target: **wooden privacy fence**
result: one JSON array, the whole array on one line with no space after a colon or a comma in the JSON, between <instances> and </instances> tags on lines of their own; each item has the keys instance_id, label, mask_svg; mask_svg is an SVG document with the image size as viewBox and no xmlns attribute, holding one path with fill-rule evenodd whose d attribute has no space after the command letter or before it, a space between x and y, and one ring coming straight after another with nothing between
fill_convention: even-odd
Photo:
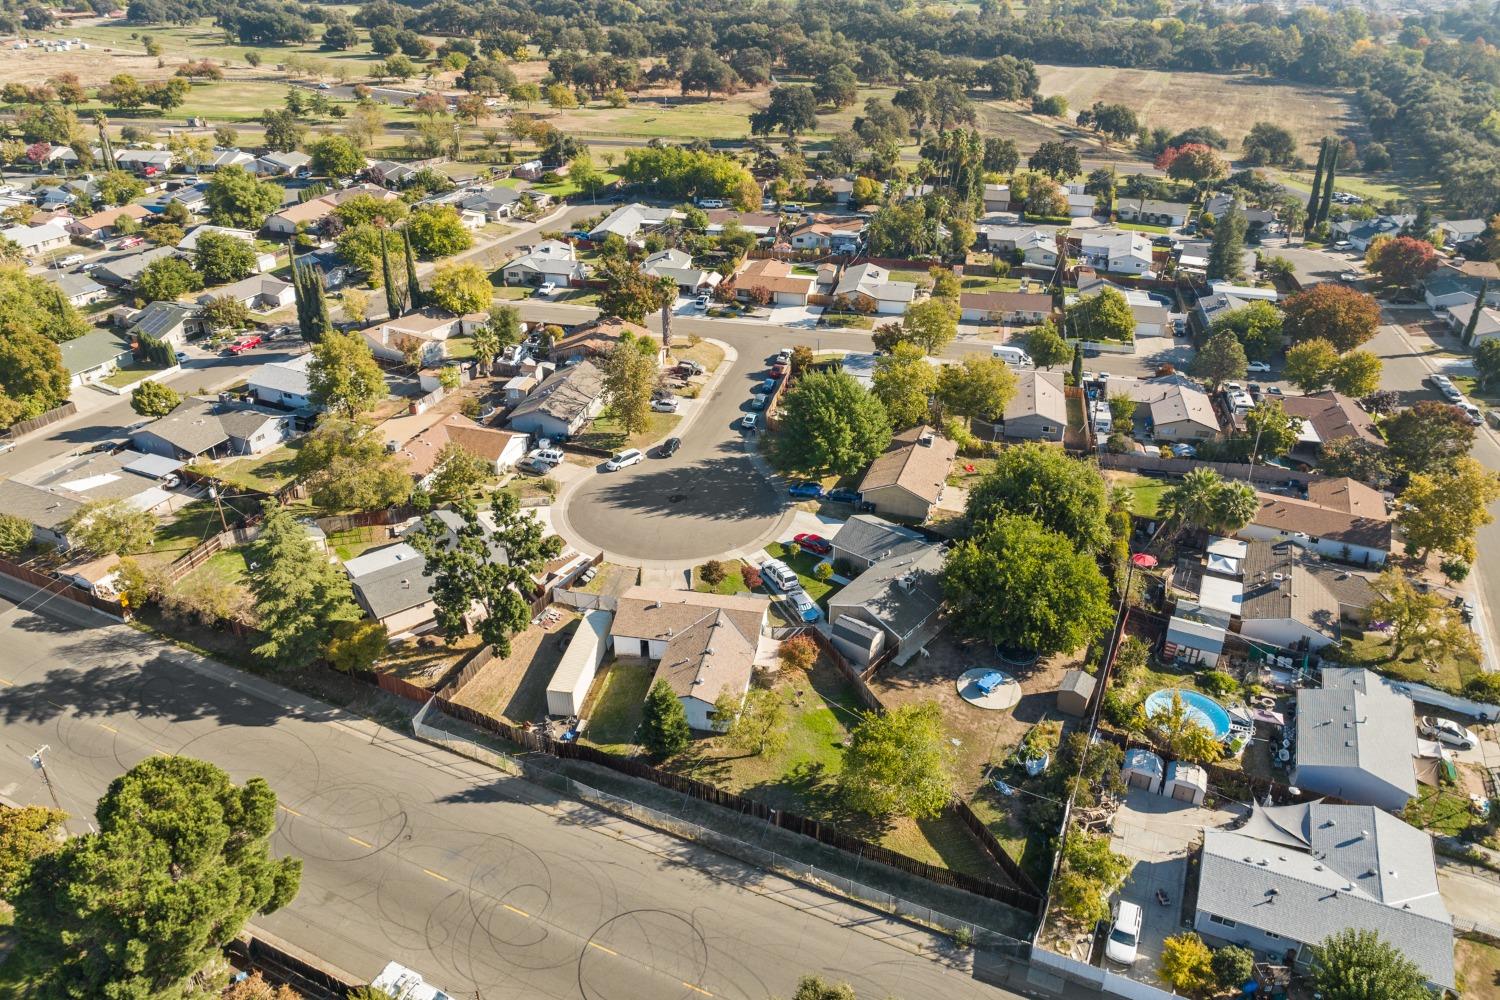
<instances>
[{"instance_id":1,"label":"wooden privacy fence","mask_svg":"<svg viewBox=\"0 0 1500 1000\"><path fill-rule=\"evenodd\" d=\"M682 775L657 768L638 760L620 757L574 742L553 741L540 731L518 727L387 674L374 675L379 688L418 703L432 702L441 713L493 734L526 751L562 759L583 761L635 778L646 780L675 792L802 835L839 850L919 877L928 881L998 901L1033 914L1040 912L1041 896L1031 879L1020 869L991 835L979 838L980 845L993 852L996 862L1016 884L1002 885L913 859L846 833L831 824L770 807L761 802ZM962 802L948 807L969 830L984 826Z\"/></svg>"},{"instance_id":2,"label":"wooden privacy fence","mask_svg":"<svg viewBox=\"0 0 1500 1000\"><path fill-rule=\"evenodd\" d=\"M122 620L125 616L125 608L119 601L103 598L83 590L55 577L41 573L22 565L0 558L0 572L54 596L95 609L103 613Z\"/></svg>"},{"instance_id":3,"label":"wooden privacy fence","mask_svg":"<svg viewBox=\"0 0 1500 1000\"><path fill-rule=\"evenodd\" d=\"M28 433L72 416L78 411L75 403L68 401L60 406L45 412L36 417L25 420L19 421L9 427L1 437L14 441Z\"/></svg>"}]
</instances>

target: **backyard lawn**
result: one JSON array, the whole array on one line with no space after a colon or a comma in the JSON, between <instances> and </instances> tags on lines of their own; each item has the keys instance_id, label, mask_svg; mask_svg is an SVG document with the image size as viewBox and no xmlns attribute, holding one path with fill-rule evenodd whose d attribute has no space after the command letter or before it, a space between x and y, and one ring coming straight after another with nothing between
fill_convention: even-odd
<instances>
[{"instance_id":1,"label":"backyard lawn","mask_svg":"<svg viewBox=\"0 0 1500 1000\"><path fill-rule=\"evenodd\" d=\"M1020 290L1020 282L1018 278L972 275L964 277L961 281L961 291L966 292L1015 292Z\"/></svg>"},{"instance_id":2,"label":"backyard lawn","mask_svg":"<svg viewBox=\"0 0 1500 1000\"><path fill-rule=\"evenodd\" d=\"M1344 639L1336 652L1330 648L1324 655L1353 666L1363 666L1395 679L1424 684L1453 693L1460 693L1468 680L1481 673L1482 667L1472 659L1455 657L1446 648L1438 655L1424 657L1416 647L1408 648L1399 659L1392 657L1392 648L1388 639L1383 633L1371 632L1363 637Z\"/></svg>"},{"instance_id":3,"label":"backyard lawn","mask_svg":"<svg viewBox=\"0 0 1500 1000\"><path fill-rule=\"evenodd\" d=\"M1160 479L1130 474L1109 477L1109 486L1123 488L1130 492L1131 500L1130 511L1137 516L1145 518L1153 518L1158 515L1164 494L1172 488L1172 484Z\"/></svg>"},{"instance_id":4,"label":"backyard lawn","mask_svg":"<svg viewBox=\"0 0 1500 1000\"><path fill-rule=\"evenodd\" d=\"M301 446L300 439L256 458L231 460L223 463L201 463L194 466L197 471L210 475L231 486L267 493L274 493L292 482L296 475L295 465L297 452Z\"/></svg>"},{"instance_id":5,"label":"backyard lawn","mask_svg":"<svg viewBox=\"0 0 1500 1000\"><path fill-rule=\"evenodd\" d=\"M530 627L512 637L510 656L492 660L455 694L454 700L488 715L518 723L538 720L547 714L546 688L561 659L563 652L579 626L579 616L569 613L554 628Z\"/></svg>"},{"instance_id":6,"label":"backyard lawn","mask_svg":"<svg viewBox=\"0 0 1500 1000\"><path fill-rule=\"evenodd\" d=\"M390 536L390 528L386 526L367 526L336 531L328 535L327 540L329 546L341 560L346 561L356 557L371 549L376 548L394 541Z\"/></svg>"},{"instance_id":7,"label":"backyard lawn","mask_svg":"<svg viewBox=\"0 0 1500 1000\"><path fill-rule=\"evenodd\" d=\"M1412 825L1431 832L1456 837L1460 836L1471 827L1483 824L1474 812L1467 796L1447 786L1435 787L1425 784L1418 784L1418 797L1409 802L1402 817Z\"/></svg>"},{"instance_id":8,"label":"backyard lawn","mask_svg":"<svg viewBox=\"0 0 1500 1000\"><path fill-rule=\"evenodd\" d=\"M636 733L643 716L643 704L655 671L650 665L633 662L628 663L612 660L602 666L593 684L582 715L589 722L584 736L585 740L607 752L628 756L634 752Z\"/></svg>"},{"instance_id":9,"label":"backyard lawn","mask_svg":"<svg viewBox=\"0 0 1500 1000\"><path fill-rule=\"evenodd\" d=\"M645 430L628 437L615 419L607 414L599 416L574 440L577 445L611 452L630 447L641 449L669 435L681 419L680 415L653 412L649 413L649 424Z\"/></svg>"}]
</instances>

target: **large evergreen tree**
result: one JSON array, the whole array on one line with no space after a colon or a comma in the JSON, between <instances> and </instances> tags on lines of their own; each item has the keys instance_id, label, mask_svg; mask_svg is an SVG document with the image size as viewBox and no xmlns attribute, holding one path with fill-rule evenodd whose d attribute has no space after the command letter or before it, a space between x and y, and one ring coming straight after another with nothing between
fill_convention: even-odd
<instances>
[{"instance_id":1,"label":"large evergreen tree","mask_svg":"<svg viewBox=\"0 0 1500 1000\"><path fill-rule=\"evenodd\" d=\"M1323 189L1318 209L1318 224L1328 221L1334 187L1339 149L1339 142L1330 138L1323 182Z\"/></svg>"},{"instance_id":2,"label":"large evergreen tree","mask_svg":"<svg viewBox=\"0 0 1500 1000\"><path fill-rule=\"evenodd\" d=\"M247 583L254 598L265 640L253 652L279 666L305 666L323 657L337 623L361 618L347 575L330 563L325 553L314 545L303 526L287 508L272 504L267 509L260 534L249 548Z\"/></svg>"},{"instance_id":3,"label":"large evergreen tree","mask_svg":"<svg viewBox=\"0 0 1500 1000\"><path fill-rule=\"evenodd\" d=\"M1462 333L1462 342L1467 345L1473 346L1473 339L1479 319L1483 311L1488 293L1488 280L1482 278L1478 295L1475 301L1473 309L1466 323Z\"/></svg>"},{"instance_id":4,"label":"large evergreen tree","mask_svg":"<svg viewBox=\"0 0 1500 1000\"><path fill-rule=\"evenodd\" d=\"M1313 181L1307 204L1304 235L1310 235L1318 221L1317 212L1324 169L1329 147L1329 141L1326 137L1321 140L1320 149Z\"/></svg>"},{"instance_id":5,"label":"large evergreen tree","mask_svg":"<svg viewBox=\"0 0 1500 1000\"><path fill-rule=\"evenodd\" d=\"M407 297L410 308L415 311L422 308L426 303L426 299L421 287L416 268L416 260L409 232L403 228L402 235L406 273Z\"/></svg>"},{"instance_id":6,"label":"large evergreen tree","mask_svg":"<svg viewBox=\"0 0 1500 1000\"><path fill-rule=\"evenodd\" d=\"M1212 280L1241 281L1244 276L1243 256L1247 224L1245 215L1236 202L1216 221L1207 266L1207 276Z\"/></svg>"},{"instance_id":7,"label":"large evergreen tree","mask_svg":"<svg viewBox=\"0 0 1500 1000\"><path fill-rule=\"evenodd\" d=\"M383 286L387 305L388 318L396 318L404 314L404 304L400 289L396 284L391 263L387 230L380 228L380 250Z\"/></svg>"},{"instance_id":8,"label":"large evergreen tree","mask_svg":"<svg viewBox=\"0 0 1500 1000\"><path fill-rule=\"evenodd\" d=\"M301 861L293 858L272 860L267 844L276 824L276 795L261 777L237 787L219 767L184 756L151 756L112 782L96 809L97 831L74 838L37 860L14 898L16 931L21 939L10 960L25 971L26 995L41 998L148 998L178 996L184 983L234 938L250 917L279 910L294 898L300 885Z\"/></svg>"},{"instance_id":9,"label":"large evergreen tree","mask_svg":"<svg viewBox=\"0 0 1500 1000\"><path fill-rule=\"evenodd\" d=\"M663 758L672 756L686 749L691 739L691 733L684 708L665 680L657 680L649 692L645 704L639 735L640 742L654 757Z\"/></svg>"}]
</instances>

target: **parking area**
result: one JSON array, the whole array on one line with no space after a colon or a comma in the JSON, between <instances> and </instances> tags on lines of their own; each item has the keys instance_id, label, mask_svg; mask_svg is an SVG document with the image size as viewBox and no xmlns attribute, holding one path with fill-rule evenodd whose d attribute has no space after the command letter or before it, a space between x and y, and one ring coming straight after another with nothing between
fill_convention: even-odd
<instances>
[{"instance_id":1,"label":"parking area","mask_svg":"<svg viewBox=\"0 0 1500 1000\"><path fill-rule=\"evenodd\" d=\"M1363 271L1363 254L1350 249L1341 251L1303 246L1277 245L1267 243L1262 249L1266 255L1286 258L1293 266L1295 278L1305 287L1322 282L1337 281L1340 274L1349 271Z\"/></svg>"},{"instance_id":2,"label":"parking area","mask_svg":"<svg viewBox=\"0 0 1500 1000\"><path fill-rule=\"evenodd\" d=\"M1115 971L1158 986L1158 972L1163 940L1192 924L1184 897L1189 856L1205 827L1226 827L1244 813L1240 810L1194 806L1137 788L1131 788L1114 816L1111 849L1135 862L1133 870L1117 897L1139 905L1144 913L1136 963L1127 969L1100 958ZM1157 900L1158 890L1166 896L1165 906Z\"/></svg>"}]
</instances>

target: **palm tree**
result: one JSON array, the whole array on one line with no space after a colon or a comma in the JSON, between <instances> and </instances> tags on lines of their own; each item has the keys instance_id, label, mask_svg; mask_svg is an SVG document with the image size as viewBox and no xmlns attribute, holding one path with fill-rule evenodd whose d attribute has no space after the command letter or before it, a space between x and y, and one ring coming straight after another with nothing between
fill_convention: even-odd
<instances>
[{"instance_id":1,"label":"palm tree","mask_svg":"<svg viewBox=\"0 0 1500 1000\"><path fill-rule=\"evenodd\" d=\"M1161 507L1168 518L1177 520L1185 526L1206 527L1214 521L1213 508L1215 496L1223 486L1222 477L1215 471L1206 467L1198 467L1187 473L1181 483L1167 491L1163 496Z\"/></svg>"}]
</instances>

